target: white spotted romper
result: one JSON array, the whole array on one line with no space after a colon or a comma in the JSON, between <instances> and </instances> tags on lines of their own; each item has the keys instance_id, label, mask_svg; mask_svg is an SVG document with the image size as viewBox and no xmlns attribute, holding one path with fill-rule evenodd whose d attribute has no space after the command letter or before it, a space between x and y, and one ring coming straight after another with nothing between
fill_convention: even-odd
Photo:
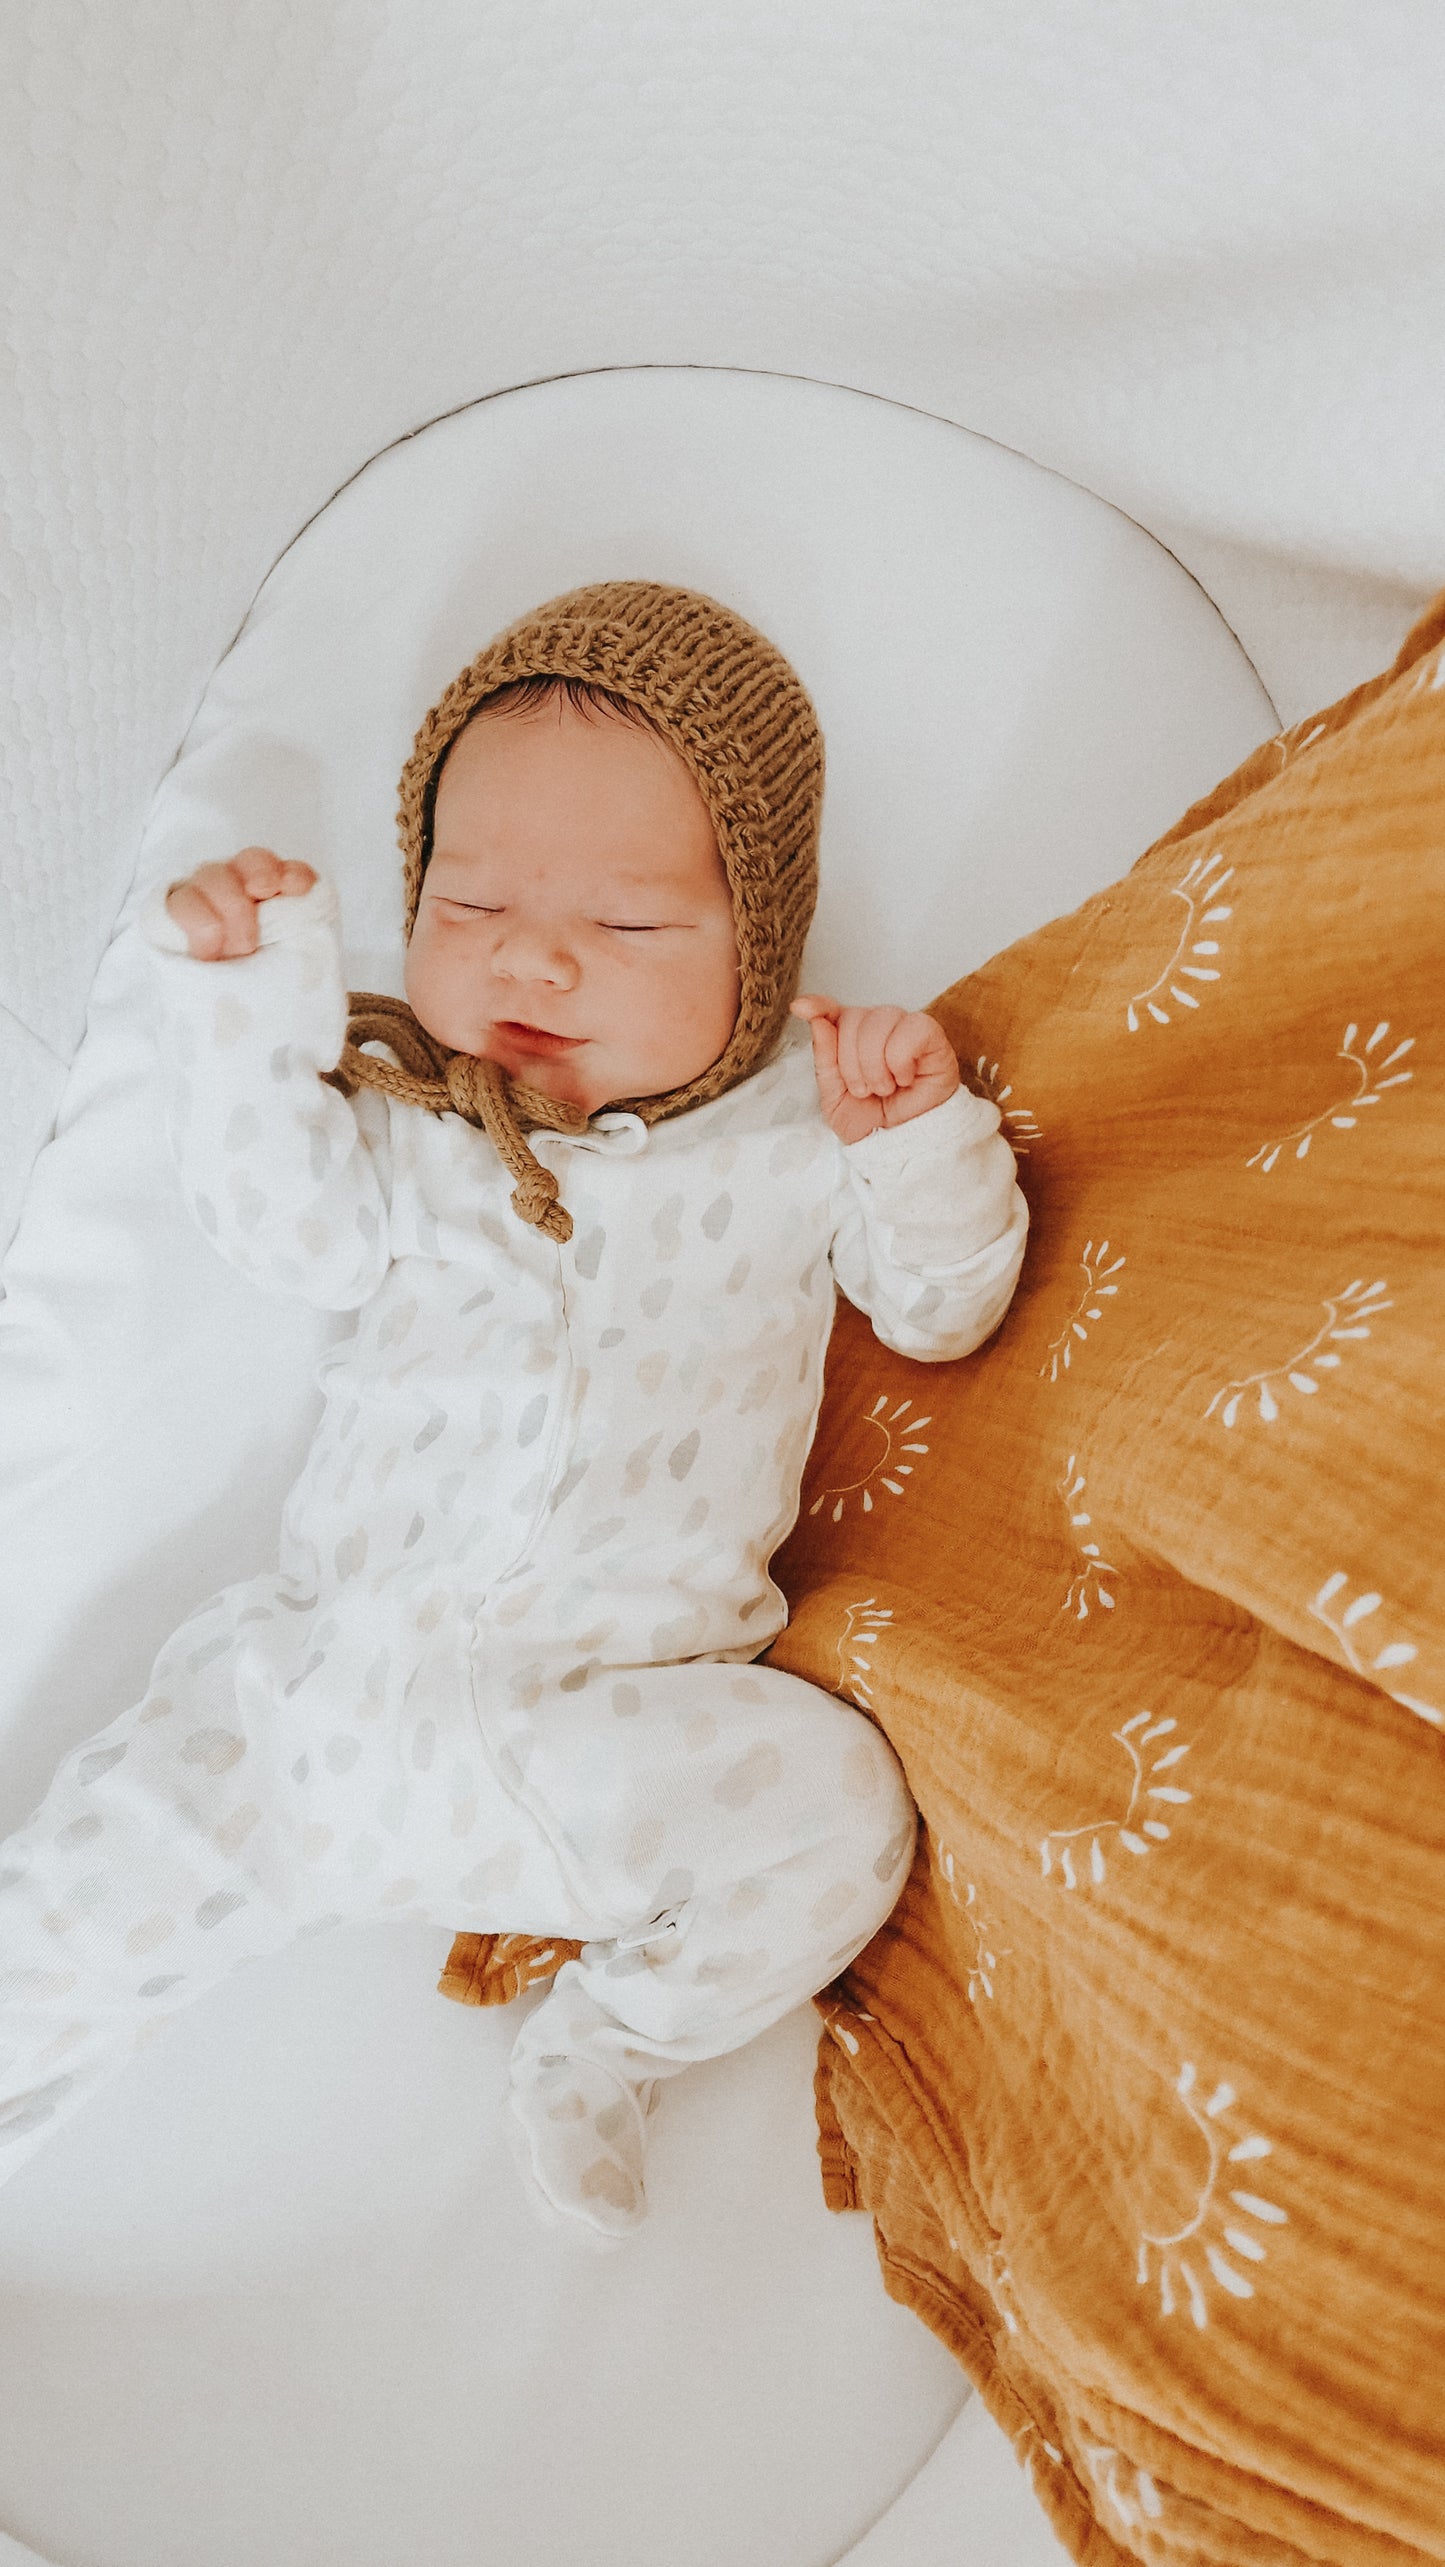
<instances>
[{"instance_id":1,"label":"white spotted romper","mask_svg":"<svg viewBox=\"0 0 1445 2567\"><path fill-rule=\"evenodd\" d=\"M461 1120L320 1082L340 1055L347 1015L335 889L324 877L304 896L263 903L256 954L220 963L192 960L157 891L142 910L171 1145L187 1203L219 1252L261 1286L357 1316L320 1362L323 1415L281 1522L278 1569L217 1594L165 1642L142 1700L64 1760L40 1809L0 1850L0 2176L12 2170L127 2059L152 2026L239 1966L333 1923L393 1916L460 1930L558 1934L586 1944L523 2021L510 2059L510 2138L538 2216L615 2237L643 2216L644 2120L666 2075L740 2046L829 1982L880 1928L908 1875L916 1815L892 1749L866 1715L786 1673L752 1665L787 1619L767 1562L795 1519L838 1283L891 1348L934 1361L973 1349L1007 1309L1023 1253L1026 1213L995 1106L969 1095L846 1149L821 1117L806 1028L796 1024L773 1063L718 1100L649 1128L629 1113L602 1113L580 1139L534 1135L575 1223L561 1247L510 1210L511 1179L485 1135Z\"/></svg>"}]
</instances>

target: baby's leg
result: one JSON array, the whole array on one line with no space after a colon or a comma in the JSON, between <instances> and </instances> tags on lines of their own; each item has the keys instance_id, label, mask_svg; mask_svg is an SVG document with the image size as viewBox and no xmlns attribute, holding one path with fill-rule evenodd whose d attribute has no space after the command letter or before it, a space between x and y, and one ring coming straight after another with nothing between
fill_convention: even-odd
<instances>
[{"instance_id":1,"label":"baby's leg","mask_svg":"<svg viewBox=\"0 0 1445 2567\"><path fill-rule=\"evenodd\" d=\"M223 1591L166 1641L143 1699L63 1760L38 1810L0 1849L0 2182L115 2075L162 2021L240 1968L313 1931L354 1920L426 1920L447 1927L587 1933L597 1914L580 1909L547 1839L495 1783L478 1738L460 1625L410 1637L397 1626L298 1614L293 1600L264 1578Z\"/></svg>"},{"instance_id":2,"label":"baby's leg","mask_svg":"<svg viewBox=\"0 0 1445 2567\"><path fill-rule=\"evenodd\" d=\"M279 1949L317 1920L324 1899L300 1858L297 1827L287 1808L285 1767L301 1741L289 1734L274 1675L244 1644L248 1620L281 1620L262 1580L216 1596L163 1644L143 1698L63 1759L39 1808L0 1848L0 2183L121 2070L162 2021L246 1964Z\"/></svg>"},{"instance_id":3,"label":"baby's leg","mask_svg":"<svg viewBox=\"0 0 1445 2567\"><path fill-rule=\"evenodd\" d=\"M643 2123L658 2082L688 2064L739 2048L828 1983L876 1933L901 1895L913 1850L917 1815L892 1748L866 1716L797 1678L764 1667L704 1663L629 1673L640 1702L618 1747L616 1805L565 1814L569 1835L590 1845L600 1916L634 1915L637 1923L613 1939L588 1943L523 2023L512 2054L510 2099L520 2164L554 2211L604 2234L622 2234L642 2218Z\"/></svg>"},{"instance_id":4,"label":"baby's leg","mask_svg":"<svg viewBox=\"0 0 1445 2567\"><path fill-rule=\"evenodd\" d=\"M9 2176L127 2062L161 2020L236 1969L284 1945L304 1924L304 1907L288 1895L286 1852L269 1838L280 1789L269 1750L276 1737L275 1711L240 1665L235 1620L248 1591L228 1590L174 1634L159 1655L144 1698L63 1759L39 1808L0 1848L0 2181Z\"/></svg>"}]
</instances>

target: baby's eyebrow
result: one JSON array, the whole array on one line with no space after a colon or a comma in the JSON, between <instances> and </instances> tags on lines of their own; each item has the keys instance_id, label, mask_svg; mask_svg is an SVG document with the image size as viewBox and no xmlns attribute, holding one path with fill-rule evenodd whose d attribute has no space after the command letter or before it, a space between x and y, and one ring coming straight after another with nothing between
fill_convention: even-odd
<instances>
[{"instance_id":1,"label":"baby's eyebrow","mask_svg":"<svg viewBox=\"0 0 1445 2567\"><path fill-rule=\"evenodd\" d=\"M579 904L604 915L611 907L643 905L689 912L694 904L688 886L663 877L626 872L608 875L579 895ZM442 855L434 856L427 874L435 892L462 905L498 905L499 895L504 902L507 885L477 878L463 860Z\"/></svg>"},{"instance_id":2,"label":"baby's eyebrow","mask_svg":"<svg viewBox=\"0 0 1445 2567\"><path fill-rule=\"evenodd\" d=\"M618 871L601 878L594 894L595 900L614 899L633 899L686 901L688 894L686 886L669 876Z\"/></svg>"}]
</instances>

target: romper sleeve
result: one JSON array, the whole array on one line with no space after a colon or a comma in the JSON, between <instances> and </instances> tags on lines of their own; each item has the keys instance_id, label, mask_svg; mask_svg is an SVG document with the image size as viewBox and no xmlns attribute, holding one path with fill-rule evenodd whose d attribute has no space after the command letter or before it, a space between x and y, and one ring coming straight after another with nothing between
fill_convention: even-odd
<instances>
[{"instance_id":1,"label":"romper sleeve","mask_svg":"<svg viewBox=\"0 0 1445 2567\"><path fill-rule=\"evenodd\" d=\"M1016 1180L1015 1156L1001 1134L999 1107L962 1086L943 1103L901 1125L881 1128L861 1141L837 1146L840 1160L832 1264L837 1283L889 1349L922 1361L950 1360L974 1351L998 1324L1010 1304L1023 1260L1029 1212Z\"/></svg>"},{"instance_id":2,"label":"romper sleeve","mask_svg":"<svg viewBox=\"0 0 1445 2567\"><path fill-rule=\"evenodd\" d=\"M250 955L212 962L190 956L183 931L163 907L168 884L149 893L137 914L163 1077L166 1133L188 1209L219 1253L265 1290L296 1294L324 1310L356 1309L375 1292L390 1262L391 1144L388 1102L368 1087L347 1100L320 1077L340 1060L348 1012L339 934L339 904L333 883L321 876L304 895L272 897L258 908L258 949Z\"/></svg>"}]
</instances>

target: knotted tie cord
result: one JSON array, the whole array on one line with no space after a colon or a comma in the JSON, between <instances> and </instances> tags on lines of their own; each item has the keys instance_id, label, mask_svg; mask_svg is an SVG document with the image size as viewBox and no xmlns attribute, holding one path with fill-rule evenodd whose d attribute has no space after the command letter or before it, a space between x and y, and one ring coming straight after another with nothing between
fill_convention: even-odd
<instances>
[{"instance_id":1,"label":"knotted tie cord","mask_svg":"<svg viewBox=\"0 0 1445 2567\"><path fill-rule=\"evenodd\" d=\"M520 1218L562 1244L571 1238L574 1222L558 1198L558 1180L536 1158L523 1136L528 1129L552 1129L574 1138L588 1129L588 1113L511 1079L497 1063L450 1050L427 1032L405 1001L380 993L350 992L347 1037L337 1066L321 1077L347 1097L362 1084L438 1113L451 1110L486 1133L516 1182L510 1201ZM402 1067L361 1050L367 1041L382 1041L397 1054Z\"/></svg>"}]
</instances>

